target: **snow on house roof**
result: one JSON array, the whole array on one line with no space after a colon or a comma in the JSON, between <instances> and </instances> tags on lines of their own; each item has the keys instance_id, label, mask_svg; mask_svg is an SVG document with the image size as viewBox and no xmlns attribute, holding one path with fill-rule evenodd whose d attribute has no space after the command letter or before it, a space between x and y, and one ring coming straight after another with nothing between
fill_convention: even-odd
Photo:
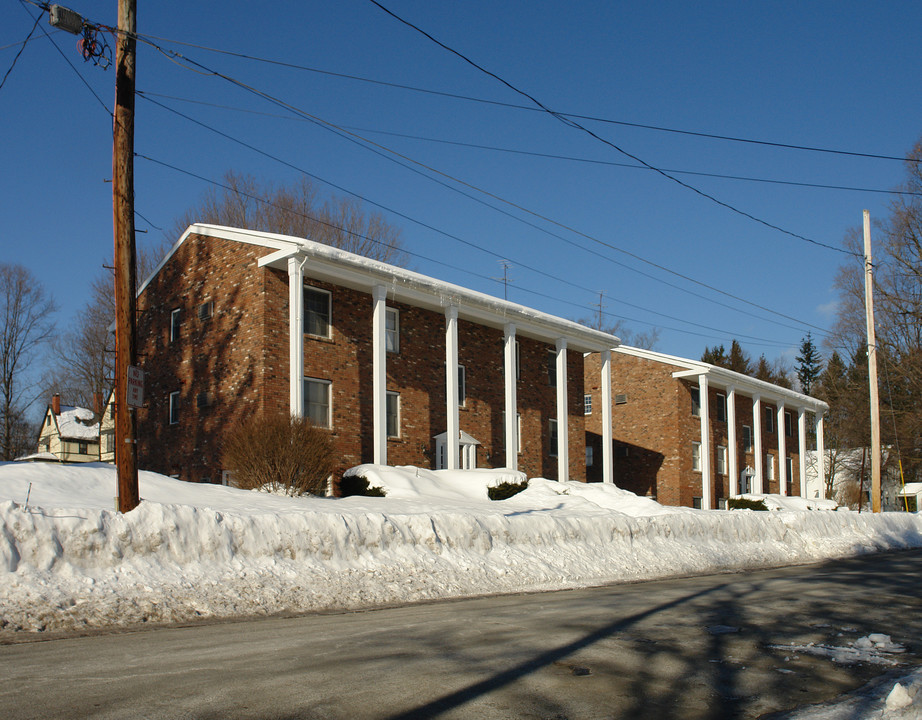
<instances>
[{"instance_id":1,"label":"snow on house roof","mask_svg":"<svg viewBox=\"0 0 922 720\"><path fill-rule=\"evenodd\" d=\"M918 495L918 494L922 493L922 482L909 482L911 483L906 483L902 490L899 494L899 497Z\"/></svg>"},{"instance_id":2,"label":"snow on house roof","mask_svg":"<svg viewBox=\"0 0 922 720\"><path fill-rule=\"evenodd\" d=\"M579 352L595 352L615 347L621 343L617 337L553 315L379 261L306 239L278 234L206 224L192 224L185 232L139 290L140 293L183 242L193 234L230 240L264 247L274 250L258 262L260 266L286 270L288 258L298 257L311 259L304 267L305 276L364 291L370 291L376 286L385 287L389 299L440 312L449 306L457 306L459 318L502 329L507 322L514 325L518 334L553 344L560 337L566 338L569 349Z\"/></svg>"},{"instance_id":3,"label":"snow on house roof","mask_svg":"<svg viewBox=\"0 0 922 720\"><path fill-rule=\"evenodd\" d=\"M76 440L99 440L99 423L95 421L95 415L92 410L74 406L62 406L60 414L56 418L59 434L61 438Z\"/></svg>"},{"instance_id":4,"label":"snow on house roof","mask_svg":"<svg viewBox=\"0 0 922 720\"><path fill-rule=\"evenodd\" d=\"M723 388L733 387L749 394L758 395L767 400L780 401L815 412L826 412L829 404L810 396L712 364L634 347L621 345L613 349L614 352L679 367L684 369L673 373L673 377L689 377L705 375L711 384Z\"/></svg>"}]
</instances>

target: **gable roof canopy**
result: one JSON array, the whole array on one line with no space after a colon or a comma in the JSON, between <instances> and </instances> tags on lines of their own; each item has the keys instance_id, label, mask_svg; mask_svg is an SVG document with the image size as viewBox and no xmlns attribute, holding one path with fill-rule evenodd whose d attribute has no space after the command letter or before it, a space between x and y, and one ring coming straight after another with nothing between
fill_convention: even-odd
<instances>
[{"instance_id":1,"label":"gable roof canopy","mask_svg":"<svg viewBox=\"0 0 922 720\"><path fill-rule=\"evenodd\" d=\"M786 388L711 364L633 347L622 345L615 349L618 353L680 367L685 369L673 373L673 377L684 378L706 376L710 385L722 389L731 387L746 394L759 395L761 399L776 402L783 402L787 405L805 409L816 414L823 414L829 410L828 404L820 400Z\"/></svg>"},{"instance_id":2,"label":"gable roof canopy","mask_svg":"<svg viewBox=\"0 0 922 720\"><path fill-rule=\"evenodd\" d=\"M305 259L304 276L370 293L376 285L386 287L388 299L442 313L447 306L457 306L458 318L501 329L509 322L515 326L517 335L542 341L552 345L560 338L566 338L568 349L578 352L596 352L617 347L621 340L615 336L524 306L346 251L306 239L271 233L206 224L194 224L189 227L154 271L154 276L175 251L189 236L194 234L260 246L270 251L259 260L259 266L287 271L287 260L292 257Z\"/></svg>"}]
</instances>

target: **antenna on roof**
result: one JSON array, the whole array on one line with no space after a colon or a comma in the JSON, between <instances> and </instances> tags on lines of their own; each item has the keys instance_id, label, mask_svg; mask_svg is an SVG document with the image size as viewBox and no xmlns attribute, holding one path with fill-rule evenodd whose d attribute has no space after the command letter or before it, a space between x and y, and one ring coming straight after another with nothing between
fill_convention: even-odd
<instances>
[{"instance_id":1,"label":"antenna on roof","mask_svg":"<svg viewBox=\"0 0 922 720\"><path fill-rule=\"evenodd\" d=\"M507 271L512 265L510 261L504 259L499 261L503 270L503 274L502 278L496 277L490 278L497 281L502 281L504 285L504 300L508 300L508 283L514 281L508 277Z\"/></svg>"}]
</instances>

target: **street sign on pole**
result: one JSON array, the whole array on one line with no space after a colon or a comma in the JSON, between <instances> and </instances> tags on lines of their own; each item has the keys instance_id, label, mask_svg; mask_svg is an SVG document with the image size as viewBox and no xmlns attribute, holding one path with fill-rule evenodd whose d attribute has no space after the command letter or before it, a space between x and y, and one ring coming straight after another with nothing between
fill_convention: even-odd
<instances>
[{"instance_id":1,"label":"street sign on pole","mask_svg":"<svg viewBox=\"0 0 922 720\"><path fill-rule=\"evenodd\" d=\"M138 366L129 366L127 372L127 394L126 401L128 406L138 408L143 406L144 398L144 373Z\"/></svg>"}]
</instances>

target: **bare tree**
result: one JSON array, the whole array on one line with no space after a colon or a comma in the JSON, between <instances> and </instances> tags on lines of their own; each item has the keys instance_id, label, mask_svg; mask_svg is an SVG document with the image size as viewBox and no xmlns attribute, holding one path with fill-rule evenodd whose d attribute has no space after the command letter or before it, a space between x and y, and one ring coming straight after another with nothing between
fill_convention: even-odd
<instances>
[{"instance_id":1,"label":"bare tree","mask_svg":"<svg viewBox=\"0 0 922 720\"><path fill-rule=\"evenodd\" d=\"M22 450L22 428L26 422L25 413L35 398L30 395L36 385L28 379L27 370L40 348L51 339L54 328L52 316L56 309L55 303L35 277L24 266L0 263L0 308L3 324L0 334L0 456L5 460L13 460Z\"/></svg>"},{"instance_id":2,"label":"bare tree","mask_svg":"<svg viewBox=\"0 0 922 720\"><path fill-rule=\"evenodd\" d=\"M334 197L322 200L316 186L306 178L291 186L276 186L270 183L261 184L251 176L228 171L224 178L223 188L219 191L209 190L198 204L181 215L174 227L177 238L191 224L196 222L209 223L302 237L395 265L406 265L406 254L402 247L399 229L389 224L382 214L368 211L355 199Z\"/></svg>"}]
</instances>

